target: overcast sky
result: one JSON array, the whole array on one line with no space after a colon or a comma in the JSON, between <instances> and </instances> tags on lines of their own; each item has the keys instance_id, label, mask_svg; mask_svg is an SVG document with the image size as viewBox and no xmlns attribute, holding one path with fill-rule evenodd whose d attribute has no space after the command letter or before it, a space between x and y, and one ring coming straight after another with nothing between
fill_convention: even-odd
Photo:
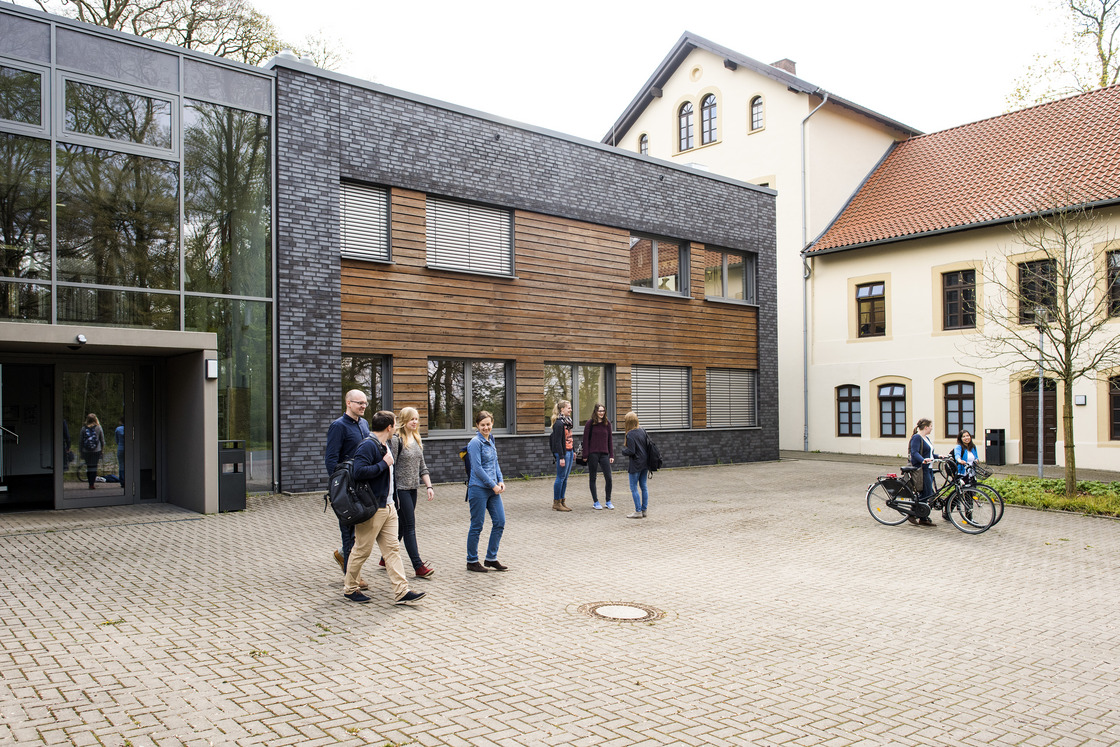
<instances>
[{"instance_id":1,"label":"overcast sky","mask_svg":"<svg viewBox=\"0 0 1120 747\"><path fill-rule=\"evenodd\" d=\"M685 29L768 64L785 56L796 61L799 78L928 133L1004 112L1005 97L1036 54L1056 48L1065 24L1059 13L1039 9L1055 0L941 0L937 3L818 0L775 2L771 0L690 0L626 3L580 0L474 2L374 0L257 0L256 7L272 16L283 38L298 40L318 29L348 50L349 58L340 71L360 78L519 121L599 141Z\"/></svg>"}]
</instances>

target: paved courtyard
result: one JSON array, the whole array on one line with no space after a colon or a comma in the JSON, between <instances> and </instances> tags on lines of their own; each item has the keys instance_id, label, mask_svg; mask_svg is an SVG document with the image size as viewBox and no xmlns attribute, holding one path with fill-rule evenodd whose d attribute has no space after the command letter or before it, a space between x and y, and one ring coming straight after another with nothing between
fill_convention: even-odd
<instances>
[{"instance_id":1,"label":"paved courtyard","mask_svg":"<svg viewBox=\"0 0 1120 747\"><path fill-rule=\"evenodd\" d=\"M341 574L331 557L338 529L317 495L251 499L248 512L200 517L165 505L0 516L0 745L188 745L1112 745L1120 742L1120 521L1008 507L1002 523L984 535L966 536L944 521L934 528L878 526L867 513L863 492L881 467L839 462L786 461L659 472L652 480L649 519L628 521L629 491L615 491L616 511L591 511L585 476L572 476L569 515L551 511L551 480L511 481L506 497L508 525L500 556L510 573L469 574L464 567L467 513L461 485L437 485L436 500L419 508L420 548L438 573L412 585L431 593L416 607L392 607L384 573L366 566L374 602L359 606L341 597ZM665 617L645 623L605 621L581 612L583 604L625 601L662 610Z\"/></svg>"}]
</instances>

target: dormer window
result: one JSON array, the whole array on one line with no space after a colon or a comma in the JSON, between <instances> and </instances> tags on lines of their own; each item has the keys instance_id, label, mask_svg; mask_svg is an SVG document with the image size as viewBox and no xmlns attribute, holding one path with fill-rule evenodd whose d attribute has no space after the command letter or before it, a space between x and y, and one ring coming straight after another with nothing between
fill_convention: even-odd
<instances>
[{"instance_id":1,"label":"dormer window","mask_svg":"<svg viewBox=\"0 0 1120 747\"><path fill-rule=\"evenodd\" d=\"M764 113L764 106L762 96L755 96L750 103L750 112L751 132L763 129L765 124Z\"/></svg>"},{"instance_id":2,"label":"dormer window","mask_svg":"<svg viewBox=\"0 0 1120 747\"><path fill-rule=\"evenodd\" d=\"M702 127L701 136L702 144L707 144L715 142L718 138L717 115L717 101L713 93L705 96L701 103L701 111Z\"/></svg>"},{"instance_id":3,"label":"dormer window","mask_svg":"<svg viewBox=\"0 0 1120 747\"><path fill-rule=\"evenodd\" d=\"M685 151L694 148L693 117L693 107L691 102L687 102L682 105L678 111L679 133L679 151Z\"/></svg>"}]
</instances>

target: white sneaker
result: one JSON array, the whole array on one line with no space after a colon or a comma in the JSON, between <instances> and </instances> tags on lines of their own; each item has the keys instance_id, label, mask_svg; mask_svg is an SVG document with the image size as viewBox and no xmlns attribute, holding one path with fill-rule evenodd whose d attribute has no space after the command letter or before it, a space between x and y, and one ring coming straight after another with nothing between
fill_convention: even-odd
<instances>
[{"instance_id":1,"label":"white sneaker","mask_svg":"<svg viewBox=\"0 0 1120 747\"><path fill-rule=\"evenodd\" d=\"M602 510L603 506L597 501L596 500L593 504L593 509L596 510Z\"/></svg>"},{"instance_id":2,"label":"white sneaker","mask_svg":"<svg viewBox=\"0 0 1120 747\"><path fill-rule=\"evenodd\" d=\"M643 514L639 511L635 511L627 516L626 518L635 519L639 519L643 518Z\"/></svg>"},{"instance_id":3,"label":"white sneaker","mask_svg":"<svg viewBox=\"0 0 1120 747\"><path fill-rule=\"evenodd\" d=\"M605 504L605 508L609 510L614 510L614 508L613 504L609 501Z\"/></svg>"}]
</instances>

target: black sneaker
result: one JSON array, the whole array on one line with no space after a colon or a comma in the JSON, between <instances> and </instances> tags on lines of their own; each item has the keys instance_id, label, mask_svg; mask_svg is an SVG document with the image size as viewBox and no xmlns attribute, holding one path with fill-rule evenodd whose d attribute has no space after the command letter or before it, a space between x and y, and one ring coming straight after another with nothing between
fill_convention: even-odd
<instances>
[{"instance_id":1,"label":"black sneaker","mask_svg":"<svg viewBox=\"0 0 1120 747\"><path fill-rule=\"evenodd\" d=\"M356 591L356 592L345 594L345 598L351 601L361 603L365 603L370 601L372 599L366 595L361 593L360 591Z\"/></svg>"},{"instance_id":2,"label":"black sneaker","mask_svg":"<svg viewBox=\"0 0 1120 747\"><path fill-rule=\"evenodd\" d=\"M400 598L396 600L395 604L399 605L406 604L410 604L418 601L426 596L426 592L419 592L410 590Z\"/></svg>"}]
</instances>

